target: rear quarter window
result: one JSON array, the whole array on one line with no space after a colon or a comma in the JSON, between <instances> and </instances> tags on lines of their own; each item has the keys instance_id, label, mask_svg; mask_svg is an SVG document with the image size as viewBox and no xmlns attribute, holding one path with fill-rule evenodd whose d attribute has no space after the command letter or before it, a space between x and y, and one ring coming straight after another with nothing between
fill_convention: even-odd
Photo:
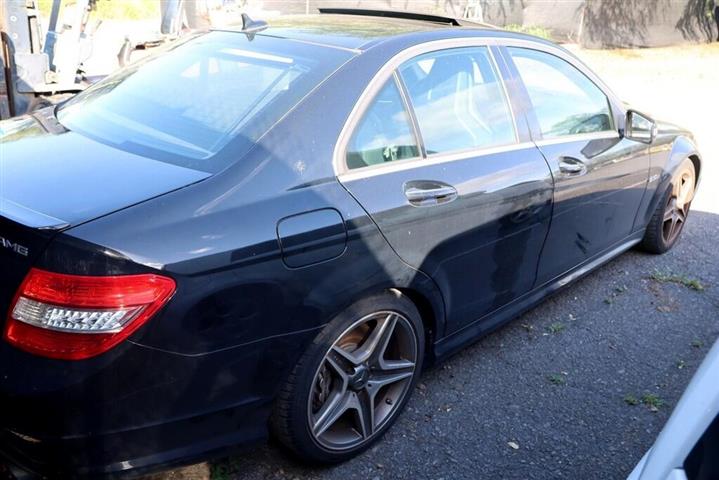
<instances>
[{"instance_id":1,"label":"rear quarter window","mask_svg":"<svg viewBox=\"0 0 719 480\"><path fill-rule=\"evenodd\" d=\"M387 162L414 158L419 157L419 150L405 106L394 78L390 78L369 107L354 133L348 147L347 156L347 165L349 169L353 169L380 164Z\"/></svg>"},{"instance_id":2,"label":"rear quarter window","mask_svg":"<svg viewBox=\"0 0 719 480\"><path fill-rule=\"evenodd\" d=\"M351 52L279 38L257 35L251 42L246 34L232 32L212 32L197 36L174 47L167 52L137 63L101 81L75 97L58 110L58 119L66 128L118 148L185 167L211 172L224 168L246 151L275 123L313 89L351 57ZM231 154L223 154L230 144L234 145Z\"/></svg>"}]
</instances>

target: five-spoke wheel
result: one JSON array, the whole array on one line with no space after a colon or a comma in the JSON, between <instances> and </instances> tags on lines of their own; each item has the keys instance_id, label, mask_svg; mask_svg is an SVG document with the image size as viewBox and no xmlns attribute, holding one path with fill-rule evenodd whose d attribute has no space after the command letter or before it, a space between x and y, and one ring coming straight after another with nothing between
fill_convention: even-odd
<instances>
[{"instance_id":1,"label":"five-spoke wheel","mask_svg":"<svg viewBox=\"0 0 719 480\"><path fill-rule=\"evenodd\" d=\"M415 385L424 355L424 327L415 305L398 291L391 290L362 299L331 321L318 336L298 363L277 400L271 421L273 432L278 439L305 460L328 463L344 461L368 447L382 436L403 409Z\"/></svg>"},{"instance_id":2,"label":"five-spoke wheel","mask_svg":"<svg viewBox=\"0 0 719 480\"><path fill-rule=\"evenodd\" d=\"M673 244L676 239L682 230L694 195L694 174L693 169L684 169L672 186L672 193L669 197L665 207L662 229L663 238L666 244Z\"/></svg>"},{"instance_id":3,"label":"five-spoke wheel","mask_svg":"<svg viewBox=\"0 0 719 480\"><path fill-rule=\"evenodd\" d=\"M685 159L677 170L671 185L667 188L661 201L657 206L647 226L641 246L644 250L654 253L663 253L669 250L677 241L684 227L695 192L696 182L696 174L693 162L689 159Z\"/></svg>"},{"instance_id":4,"label":"five-spoke wheel","mask_svg":"<svg viewBox=\"0 0 719 480\"><path fill-rule=\"evenodd\" d=\"M328 351L316 374L311 394L308 400L308 418L313 434L318 442L328 449L341 450L353 447L371 438L375 432L391 415L406 394L415 370L418 348L412 326L402 314L391 311L381 311L369 315L357 321L342 334Z\"/></svg>"}]
</instances>

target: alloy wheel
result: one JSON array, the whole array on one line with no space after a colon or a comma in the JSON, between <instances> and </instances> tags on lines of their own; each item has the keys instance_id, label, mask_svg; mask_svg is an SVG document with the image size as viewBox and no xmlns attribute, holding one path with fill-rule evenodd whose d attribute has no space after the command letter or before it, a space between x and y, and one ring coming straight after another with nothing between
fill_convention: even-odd
<instances>
[{"instance_id":1,"label":"alloy wheel","mask_svg":"<svg viewBox=\"0 0 719 480\"><path fill-rule=\"evenodd\" d=\"M418 340L411 323L401 314L391 311L380 311L364 317L353 324L338 338L326 353L314 377L307 408L309 428L314 439L324 448L335 451L347 450L367 442L374 437L400 408L411 386L417 362Z\"/></svg>"},{"instance_id":2,"label":"alloy wheel","mask_svg":"<svg viewBox=\"0 0 719 480\"><path fill-rule=\"evenodd\" d=\"M673 186L672 194L670 195L665 208L663 220L662 231L663 240L667 244L672 244L676 239L680 233L686 220L694 193L694 174L690 171L685 169L679 177L677 181Z\"/></svg>"}]
</instances>

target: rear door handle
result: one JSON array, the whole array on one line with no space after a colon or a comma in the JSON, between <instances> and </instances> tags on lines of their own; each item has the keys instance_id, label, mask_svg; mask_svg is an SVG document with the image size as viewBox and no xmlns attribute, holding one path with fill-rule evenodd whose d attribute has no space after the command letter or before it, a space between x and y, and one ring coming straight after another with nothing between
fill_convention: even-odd
<instances>
[{"instance_id":1,"label":"rear door handle","mask_svg":"<svg viewBox=\"0 0 719 480\"><path fill-rule=\"evenodd\" d=\"M564 156L559 158L559 168L561 173L574 176L579 175L586 173L587 169L586 165L580 160L573 157Z\"/></svg>"},{"instance_id":2,"label":"rear door handle","mask_svg":"<svg viewBox=\"0 0 719 480\"><path fill-rule=\"evenodd\" d=\"M457 196L457 190L452 186L439 182L414 181L405 183L404 192L406 197L411 204L417 206L429 206L448 202L454 200Z\"/></svg>"}]
</instances>

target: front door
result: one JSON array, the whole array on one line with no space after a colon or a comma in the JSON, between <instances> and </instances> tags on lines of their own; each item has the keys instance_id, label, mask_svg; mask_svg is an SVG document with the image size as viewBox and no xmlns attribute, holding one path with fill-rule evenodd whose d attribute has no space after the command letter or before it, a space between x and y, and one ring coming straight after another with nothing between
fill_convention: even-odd
<instances>
[{"instance_id":1,"label":"front door","mask_svg":"<svg viewBox=\"0 0 719 480\"><path fill-rule=\"evenodd\" d=\"M636 215L646 188L650 164L648 146L620 137L616 124L618 106L612 104L602 89L576 67L567 61L548 52L526 48L509 47L504 50L510 65L519 76L532 109L528 114L537 145L551 167L555 182L554 207L552 222L538 270L538 284L551 280L621 242L632 232Z\"/></svg>"},{"instance_id":2,"label":"front door","mask_svg":"<svg viewBox=\"0 0 719 480\"><path fill-rule=\"evenodd\" d=\"M531 289L535 281L538 258L547 233L551 214L552 178L547 162L525 132L518 135L511 108L487 47L464 47L431 52L408 60L389 79L367 108L349 140L346 155L346 172L338 176L341 182L369 213L398 255L407 263L431 276L440 288L445 300L449 333L479 318Z\"/></svg>"}]
</instances>

